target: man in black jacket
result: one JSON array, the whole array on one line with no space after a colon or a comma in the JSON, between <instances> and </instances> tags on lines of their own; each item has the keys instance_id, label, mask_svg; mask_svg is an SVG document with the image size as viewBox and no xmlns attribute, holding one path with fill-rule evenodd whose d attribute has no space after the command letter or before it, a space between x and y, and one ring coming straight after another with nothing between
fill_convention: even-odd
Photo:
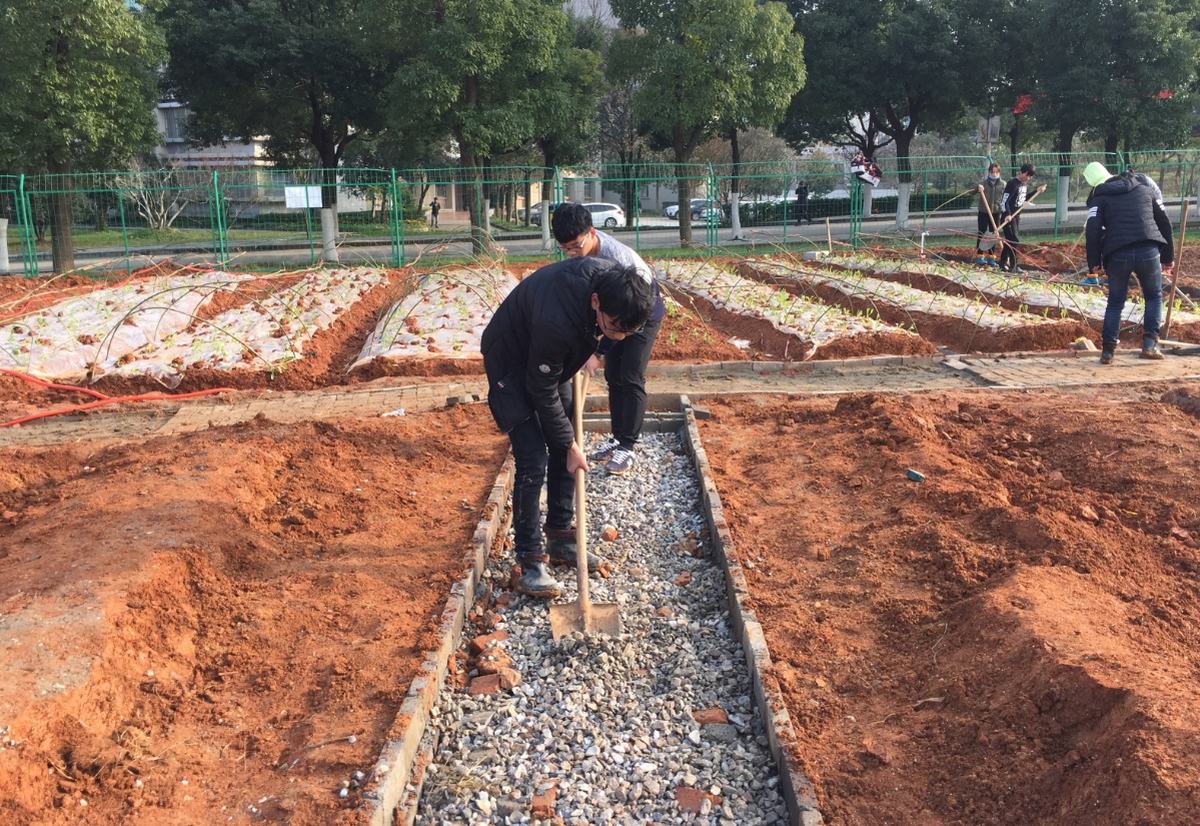
<instances>
[{"instance_id":1,"label":"man in black jacket","mask_svg":"<svg viewBox=\"0 0 1200 826\"><path fill-rule=\"evenodd\" d=\"M1033 164L1026 163L1021 166L1017 176L1008 181L1001 198L1001 217L1002 231L1005 241L999 263L1001 271L1020 272L1017 266L1017 247L1020 243L1019 230L1020 212L1027 200L1028 183L1037 174ZM1043 185L1037 189L1035 195L1043 193L1046 187Z\"/></svg>"},{"instance_id":2,"label":"man in black jacket","mask_svg":"<svg viewBox=\"0 0 1200 826\"><path fill-rule=\"evenodd\" d=\"M1100 162L1093 162L1084 169L1085 178L1094 188L1089 198L1086 237L1089 272L1096 273L1103 267L1107 274L1108 297L1102 331L1101 364L1111 364L1119 339L1120 327L1131 274L1137 274L1145 303L1141 358L1158 360L1163 357L1157 345L1161 316L1163 274L1170 276L1174 257L1171 224L1161 202L1147 183L1131 172L1112 177Z\"/></svg>"},{"instance_id":3,"label":"man in black jacket","mask_svg":"<svg viewBox=\"0 0 1200 826\"><path fill-rule=\"evenodd\" d=\"M523 280L504 300L483 333L481 347L489 383L489 406L499 428L509 436L516 466L513 496L513 520L516 554L523 571L517 590L532 596L552 599L561 593L561 585L547 572L546 562L575 563L573 477L576 469L589 469L580 444L576 443L569 413L572 407L571 377L592 357L601 336L617 342L638 331L646 322L653 305L652 287L634 268L592 257L567 259L542 268ZM545 532L548 545L544 551L539 498L543 484L548 484L548 509ZM599 566L599 559L589 555L589 571Z\"/></svg>"}]
</instances>

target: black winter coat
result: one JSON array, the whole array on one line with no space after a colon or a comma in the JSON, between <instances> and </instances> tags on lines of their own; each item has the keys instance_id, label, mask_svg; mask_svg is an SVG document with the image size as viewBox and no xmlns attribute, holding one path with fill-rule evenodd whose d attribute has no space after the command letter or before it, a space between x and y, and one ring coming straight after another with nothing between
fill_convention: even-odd
<instances>
[{"instance_id":1,"label":"black winter coat","mask_svg":"<svg viewBox=\"0 0 1200 826\"><path fill-rule=\"evenodd\" d=\"M566 449L575 440L571 420L560 399L559 386L571 379L595 351L600 333L591 303L595 275L618 265L595 257L568 258L542 268L524 279L504 300L482 334L481 347L489 383L489 406L499 429L507 433L536 413L549 448Z\"/></svg>"},{"instance_id":2,"label":"black winter coat","mask_svg":"<svg viewBox=\"0 0 1200 826\"><path fill-rule=\"evenodd\" d=\"M1088 216L1086 226L1088 268L1096 268L1118 250L1136 243L1151 242L1158 244L1161 251L1161 261L1164 266L1173 263L1172 227L1161 202L1156 199L1150 186L1130 172L1112 178L1096 187L1088 200Z\"/></svg>"}]
</instances>

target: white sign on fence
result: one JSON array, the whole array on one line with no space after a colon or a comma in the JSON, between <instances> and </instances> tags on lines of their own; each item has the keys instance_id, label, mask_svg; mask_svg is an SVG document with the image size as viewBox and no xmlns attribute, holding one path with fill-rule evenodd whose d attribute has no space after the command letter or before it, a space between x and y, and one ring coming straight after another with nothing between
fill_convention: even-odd
<instances>
[{"instance_id":1,"label":"white sign on fence","mask_svg":"<svg viewBox=\"0 0 1200 826\"><path fill-rule=\"evenodd\" d=\"M322 188L318 186L286 186L285 191L285 205L287 209L322 208Z\"/></svg>"}]
</instances>

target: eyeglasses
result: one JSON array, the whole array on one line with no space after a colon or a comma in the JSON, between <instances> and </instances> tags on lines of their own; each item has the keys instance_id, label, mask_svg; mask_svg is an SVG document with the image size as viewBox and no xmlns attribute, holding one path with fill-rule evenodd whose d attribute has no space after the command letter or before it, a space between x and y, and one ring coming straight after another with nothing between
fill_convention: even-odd
<instances>
[{"instance_id":1,"label":"eyeglasses","mask_svg":"<svg viewBox=\"0 0 1200 826\"><path fill-rule=\"evenodd\" d=\"M582 251L583 243L578 239L567 243L559 243L558 245L564 252L569 254Z\"/></svg>"}]
</instances>

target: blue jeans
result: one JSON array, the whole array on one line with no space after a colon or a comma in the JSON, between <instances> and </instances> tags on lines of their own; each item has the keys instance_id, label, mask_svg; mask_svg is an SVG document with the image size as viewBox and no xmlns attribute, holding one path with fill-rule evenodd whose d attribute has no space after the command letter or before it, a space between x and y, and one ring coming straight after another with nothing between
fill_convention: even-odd
<instances>
[{"instance_id":1,"label":"blue jeans","mask_svg":"<svg viewBox=\"0 0 1200 826\"><path fill-rule=\"evenodd\" d=\"M1127 296L1130 276L1136 275L1142 290L1145 306L1143 325L1143 347L1158 341L1162 311L1162 277L1159 246L1152 242L1142 242L1125 247L1110 255L1105 263L1108 283L1108 298L1102 332L1103 343L1107 347L1115 347L1119 340L1121 318Z\"/></svg>"}]
</instances>

